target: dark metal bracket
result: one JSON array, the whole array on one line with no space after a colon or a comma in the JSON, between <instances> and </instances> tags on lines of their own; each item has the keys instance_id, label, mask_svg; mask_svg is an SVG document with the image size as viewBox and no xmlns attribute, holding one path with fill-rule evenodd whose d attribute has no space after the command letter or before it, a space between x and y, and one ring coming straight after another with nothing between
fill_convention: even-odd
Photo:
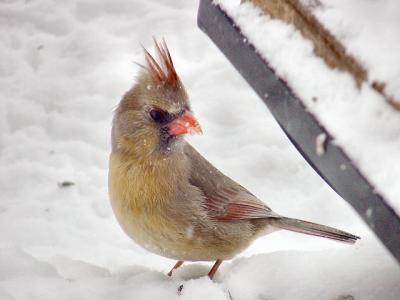
<instances>
[{"instance_id":1,"label":"dark metal bracket","mask_svg":"<svg viewBox=\"0 0 400 300\"><path fill-rule=\"evenodd\" d=\"M241 33L240 29L219 5L215 5L212 0L200 0L198 15L198 26L207 34L255 91L267 106L281 127L292 143L314 169L335 191L353 207L374 232L396 259L400 263L400 218L382 196L375 192L374 188L362 174L342 149L333 143L332 137L314 115L309 112L301 100L295 96L284 80L279 78L268 64L257 52L253 45L248 43L246 37ZM326 134L324 155L317 155L315 148L316 138L321 134Z\"/></svg>"}]
</instances>

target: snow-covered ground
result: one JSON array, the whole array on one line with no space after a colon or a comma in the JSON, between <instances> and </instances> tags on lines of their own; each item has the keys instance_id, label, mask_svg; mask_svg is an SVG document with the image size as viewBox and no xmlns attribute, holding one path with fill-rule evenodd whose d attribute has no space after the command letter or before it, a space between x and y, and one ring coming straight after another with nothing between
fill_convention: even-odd
<instances>
[{"instance_id":1,"label":"snow-covered ground","mask_svg":"<svg viewBox=\"0 0 400 300\"><path fill-rule=\"evenodd\" d=\"M229 299L228 290L233 299L339 299L351 294L356 299L400 299L400 268L349 206L322 181L290 144L264 105L211 42L196 26L197 1L179 0L92 0L70 1L39 0L6 0L0 2L0 293L0 299L187 299ZM166 38L178 71L191 97L193 109L202 125L204 135L191 138L191 142L215 165L248 188L279 213L338 227L361 236L362 240L353 247L288 232L277 232L258 240L242 256L223 264L213 283L204 277L210 264L189 263L176 272L172 279L164 275L175 262L146 252L126 237L113 217L107 194L107 171L110 127L112 111L122 95L133 83L138 68L133 62L144 62L140 42L152 49L152 35ZM177 288L184 283L182 294L178 297Z\"/></svg>"}]
</instances>

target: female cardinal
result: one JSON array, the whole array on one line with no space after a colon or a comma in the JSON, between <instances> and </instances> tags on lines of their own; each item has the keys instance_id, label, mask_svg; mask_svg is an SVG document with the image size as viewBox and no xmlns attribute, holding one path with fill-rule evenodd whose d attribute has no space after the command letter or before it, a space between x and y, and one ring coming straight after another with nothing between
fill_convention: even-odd
<instances>
[{"instance_id":1,"label":"female cardinal","mask_svg":"<svg viewBox=\"0 0 400 300\"><path fill-rule=\"evenodd\" d=\"M123 97L115 112L112 129L112 148L109 167L109 192L113 211L126 234L141 246L154 253L178 260L168 276L185 261L216 261L208 275L212 279L222 261L233 257L245 249L257 237L278 229L285 229L354 244L359 237L333 228L304 221L281 216L273 211L246 189L219 171L182 138L186 133L201 133L200 125L192 113L187 94L176 72L165 41L159 43L154 41L159 60L157 61L144 49L146 64L139 75L137 82Z\"/></svg>"}]
</instances>

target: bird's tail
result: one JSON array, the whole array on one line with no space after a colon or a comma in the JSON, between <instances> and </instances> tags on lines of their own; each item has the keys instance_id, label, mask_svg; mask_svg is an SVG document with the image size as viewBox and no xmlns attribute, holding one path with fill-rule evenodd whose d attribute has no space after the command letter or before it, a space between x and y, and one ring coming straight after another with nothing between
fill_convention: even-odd
<instances>
[{"instance_id":1,"label":"bird's tail","mask_svg":"<svg viewBox=\"0 0 400 300\"><path fill-rule=\"evenodd\" d=\"M283 217L275 218L270 220L272 225L279 228L310 235L317 236L339 241L351 244L354 244L360 237L354 235L334 228L322 225L301 220Z\"/></svg>"}]
</instances>

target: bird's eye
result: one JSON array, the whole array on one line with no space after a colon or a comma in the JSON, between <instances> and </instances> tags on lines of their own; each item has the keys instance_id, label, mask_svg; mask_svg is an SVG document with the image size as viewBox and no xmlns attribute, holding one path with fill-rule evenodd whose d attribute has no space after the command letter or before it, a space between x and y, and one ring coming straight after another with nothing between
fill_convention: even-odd
<instances>
[{"instance_id":1,"label":"bird's eye","mask_svg":"<svg viewBox=\"0 0 400 300\"><path fill-rule=\"evenodd\" d=\"M160 109L151 109L149 113L150 117L157 123L165 123L168 119L169 115L168 112L165 111Z\"/></svg>"}]
</instances>

